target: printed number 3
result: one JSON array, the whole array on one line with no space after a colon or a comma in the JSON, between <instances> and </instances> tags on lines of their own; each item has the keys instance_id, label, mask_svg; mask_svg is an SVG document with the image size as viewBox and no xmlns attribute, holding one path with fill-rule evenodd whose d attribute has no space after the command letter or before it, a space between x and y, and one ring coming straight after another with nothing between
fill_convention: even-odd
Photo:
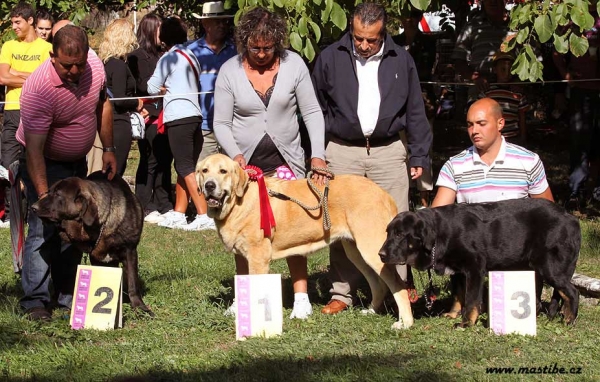
<instances>
[{"instance_id":1,"label":"printed number 3","mask_svg":"<svg viewBox=\"0 0 600 382\"><path fill-rule=\"evenodd\" d=\"M530 296L528 293L521 291L517 291L512 294L511 299L512 301L522 298L522 300L518 303L518 307L523 310L521 312L518 310L511 310L511 315L517 319L524 319L528 317L531 313L531 308L529 304L530 300Z\"/></svg>"},{"instance_id":2,"label":"printed number 3","mask_svg":"<svg viewBox=\"0 0 600 382\"><path fill-rule=\"evenodd\" d=\"M92 310L93 313L106 314L111 314L111 309L103 307L108 304L114 298L114 293L112 289L107 287L101 287L96 290L94 296L100 296L104 293L106 293L106 297L95 305Z\"/></svg>"}]
</instances>

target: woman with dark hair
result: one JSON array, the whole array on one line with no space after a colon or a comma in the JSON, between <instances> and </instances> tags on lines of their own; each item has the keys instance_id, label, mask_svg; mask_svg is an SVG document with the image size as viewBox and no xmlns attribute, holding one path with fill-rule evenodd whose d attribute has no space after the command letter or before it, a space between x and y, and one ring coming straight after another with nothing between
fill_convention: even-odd
<instances>
[{"instance_id":1,"label":"woman with dark hair","mask_svg":"<svg viewBox=\"0 0 600 382\"><path fill-rule=\"evenodd\" d=\"M155 224L165 219L164 214L173 209L171 193L171 164L173 159L167 134L157 134L157 120L162 107L162 99L152 99L143 104L142 116L146 119L146 138L138 141L138 146L140 157L137 171L135 192L145 211L145 222ZM136 81L136 89L139 96L148 96L147 83L154 71L158 61L162 54L162 50L159 35L162 19L158 14L148 13L141 20L137 32L137 39L139 47L129 55L128 60L129 67Z\"/></svg>"},{"instance_id":2,"label":"woman with dark hair","mask_svg":"<svg viewBox=\"0 0 600 382\"><path fill-rule=\"evenodd\" d=\"M327 168L324 158L324 121L322 112L316 97L307 67L299 55L287 50L287 27L284 18L263 8L256 8L241 16L235 33L238 56L231 58L221 67L215 89L214 133L223 150L243 168L248 164L261 168L266 175L291 173L295 178L305 178L305 153L301 146L298 111L306 125L311 142L313 178L318 184L323 184L327 175L323 170ZM307 267L306 258L302 256L287 257L295 294L294 307L291 318L305 319L313 312L307 293ZM238 274L248 274L248 263L244 257L236 255L236 269Z\"/></svg>"},{"instance_id":3,"label":"woman with dark hair","mask_svg":"<svg viewBox=\"0 0 600 382\"><path fill-rule=\"evenodd\" d=\"M52 16L47 9L39 8L36 13L35 20L35 30L38 37L46 41L51 42L52 28L54 24L54 20Z\"/></svg>"},{"instance_id":4,"label":"woman with dark hair","mask_svg":"<svg viewBox=\"0 0 600 382\"><path fill-rule=\"evenodd\" d=\"M183 45L187 40L187 27L179 18L171 17L163 21L160 27L160 39L168 51L159 60L152 76L148 81L148 91L150 95L163 94L164 121L174 159L174 164L177 175L175 208L164 215L165 219L157 224L164 227L196 230L200 227L208 227L209 223L214 227L214 221L206 215L207 209L206 200L198 191L198 186L195 176L195 166L203 144L203 136L200 126L202 118L198 94L200 66L194 54ZM190 197L196 208L197 214L194 220L188 225L185 213L187 209Z\"/></svg>"}]
</instances>

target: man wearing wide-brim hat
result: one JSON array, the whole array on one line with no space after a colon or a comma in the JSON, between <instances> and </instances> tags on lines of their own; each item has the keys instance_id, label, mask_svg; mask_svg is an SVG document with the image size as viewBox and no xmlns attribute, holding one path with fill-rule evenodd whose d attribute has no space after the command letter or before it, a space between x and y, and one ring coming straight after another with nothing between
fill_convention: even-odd
<instances>
[{"instance_id":1,"label":"man wearing wide-brim hat","mask_svg":"<svg viewBox=\"0 0 600 382\"><path fill-rule=\"evenodd\" d=\"M199 19L226 19L233 18L234 16L226 13L224 7L224 3L221 1L217 1L213 2L207 2L203 4L201 16L196 13L192 13L192 16Z\"/></svg>"},{"instance_id":2,"label":"man wearing wide-brim hat","mask_svg":"<svg viewBox=\"0 0 600 382\"><path fill-rule=\"evenodd\" d=\"M202 14L192 13L193 16L201 20L205 32L204 36L191 43L188 47L197 58L201 68L199 77L200 85L200 91L199 100L204 118L202 124L204 142L199 158L203 160L206 156L220 152L218 145L213 133L214 97L214 86L220 67L228 60L237 55L235 44L229 37L230 29L230 21L234 16L225 12L224 5L221 1L203 3ZM198 230L208 228L198 226Z\"/></svg>"}]
</instances>

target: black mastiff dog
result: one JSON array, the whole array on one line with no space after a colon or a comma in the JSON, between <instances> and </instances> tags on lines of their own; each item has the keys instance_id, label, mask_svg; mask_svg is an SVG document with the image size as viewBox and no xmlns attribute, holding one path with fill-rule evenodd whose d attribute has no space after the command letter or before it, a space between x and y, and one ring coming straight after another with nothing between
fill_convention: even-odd
<instances>
[{"instance_id":1,"label":"black mastiff dog","mask_svg":"<svg viewBox=\"0 0 600 382\"><path fill-rule=\"evenodd\" d=\"M144 214L140 203L125 181L118 175L110 181L99 171L89 175L87 179L72 177L56 182L49 190L48 195L32 205L32 211L47 223L56 225L62 240L76 245L80 250L89 254L92 265L118 266L122 262L130 301L133 308L139 308L153 316L152 312L143 302L140 295L140 284L138 272L138 258L137 247L142 233Z\"/></svg>"},{"instance_id":2,"label":"black mastiff dog","mask_svg":"<svg viewBox=\"0 0 600 382\"><path fill-rule=\"evenodd\" d=\"M380 252L382 262L392 264L407 264L420 270L432 268L439 274L462 274L466 280L466 290L456 296L465 308L462 322L456 326L464 327L474 325L480 313L484 280L488 271L519 270L532 270L536 271L538 302L543 281L552 286L554 290L548 313L551 318L557 313L559 301L562 297L564 320L570 325L577 318L579 297L577 289L570 282L574 272L580 248L581 238L579 221L556 204L544 199L519 199L479 204L458 204L420 210L416 212L404 212L397 215L387 227L387 238Z\"/></svg>"}]
</instances>

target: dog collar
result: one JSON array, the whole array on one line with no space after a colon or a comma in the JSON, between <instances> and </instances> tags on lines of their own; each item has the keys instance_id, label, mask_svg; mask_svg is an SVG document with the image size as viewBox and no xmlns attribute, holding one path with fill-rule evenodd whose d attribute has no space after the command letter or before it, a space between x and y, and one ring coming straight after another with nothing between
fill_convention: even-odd
<instances>
[{"instance_id":1,"label":"dog collar","mask_svg":"<svg viewBox=\"0 0 600 382\"><path fill-rule=\"evenodd\" d=\"M98 237L93 247L90 252L91 253L97 246L102 236L105 226L105 224L103 224L100 229L100 232Z\"/></svg>"},{"instance_id":2,"label":"dog collar","mask_svg":"<svg viewBox=\"0 0 600 382\"><path fill-rule=\"evenodd\" d=\"M435 265L435 255L436 249L436 245L434 242L434 244L431 251L432 265L433 268Z\"/></svg>"}]
</instances>

